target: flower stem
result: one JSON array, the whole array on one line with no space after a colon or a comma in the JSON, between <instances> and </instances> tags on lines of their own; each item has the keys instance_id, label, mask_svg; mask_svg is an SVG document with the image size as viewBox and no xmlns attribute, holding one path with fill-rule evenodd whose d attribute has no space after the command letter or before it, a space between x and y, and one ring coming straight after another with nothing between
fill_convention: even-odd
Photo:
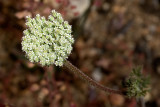
<instances>
[{"instance_id":1,"label":"flower stem","mask_svg":"<svg viewBox=\"0 0 160 107\"><path fill-rule=\"evenodd\" d=\"M75 73L80 77L86 81L91 85L99 89L109 93L110 95L112 93L119 94L123 95L123 92L121 90L117 90L109 88L105 86L104 86L92 79L88 76L85 74L80 70L69 62L70 61L65 61L64 66L65 67L70 71Z\"/></svg>"}]
</instances>

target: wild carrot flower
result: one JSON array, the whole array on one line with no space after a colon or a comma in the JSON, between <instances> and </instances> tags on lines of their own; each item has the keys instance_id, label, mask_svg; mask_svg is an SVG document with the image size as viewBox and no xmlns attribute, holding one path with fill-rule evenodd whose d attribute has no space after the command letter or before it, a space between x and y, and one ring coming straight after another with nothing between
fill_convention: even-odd
<instances>
[{"instance_id":1,"label":"wild carrot flower","mask_svg":"<svg viewBox=\"0 0 160 107\"><path fill-rule=\"evenodd\" d=\"M64 62L68 57L68 55L70 55L72 49L72 45L74 42L74 40L71 34L72 33L71 26L72 25L69 25L67 21L64 21L60 13L58 13L54 10L52 10L51 14L48 18L48 20L45 19L45 17L41 17L38 13L35 18L31 18L30 16L26 16L26 24L28 28L23 32L24 36L22 38L22 49L26 54L27 58L32 62L40 63L43 66L47 65L54 64L57 66L62 66Z\"/></svg>"}]
</instances>

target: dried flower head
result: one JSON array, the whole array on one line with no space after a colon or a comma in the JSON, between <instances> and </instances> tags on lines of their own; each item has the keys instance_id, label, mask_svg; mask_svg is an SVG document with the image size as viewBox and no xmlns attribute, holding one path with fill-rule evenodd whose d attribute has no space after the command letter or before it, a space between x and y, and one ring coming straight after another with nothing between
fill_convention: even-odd
<instances>
[{"instance_id":1,"label":"dried flower head","mask_svg":"<svg viewBox=\"0 0 160 107\"><path fill-rule=\"evenodd\" d=\"M26 24L28 27L29 28L23 31L24 35L22 38L22 49L26 54L27 58L32 62L38 62L43 66L47 65L54 64L57 66L62 66L64 61L69 57L67 56L71 53L72 47L73 42L74 44L74 40L71 34L72 30L71 29L71 25L69 25L67 21L64 21L60 13L58 13L54 10L52 10L51 14L48 18L48 20L45 19L45 17L41 17L38 13L35 18L32 18L29 16L26 17Z\"/></svg>"}]
</instances>

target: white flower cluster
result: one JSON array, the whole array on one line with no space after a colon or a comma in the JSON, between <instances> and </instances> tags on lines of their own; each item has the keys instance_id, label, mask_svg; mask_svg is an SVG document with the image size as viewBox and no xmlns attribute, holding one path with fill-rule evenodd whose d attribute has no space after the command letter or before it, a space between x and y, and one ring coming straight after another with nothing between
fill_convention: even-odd
<instances>
[{"instance_id":1,"label":"white flower cluster","mask_svg":"<svg viewBox=\"0 0 160 107\"><path fill-rule=\"evenodd\" d=\"M35 18L32 18L29 16L26 17L26 24L28 27L29 28L23 31L24 35L22 38L22 50L25 51L27 58L32 62L38 62L43 66L47 65L54 64L57 66L62 66L65 59L67 59L69 54L70 54L72 49L72 45L74 42L74 40L71 34L72 30L71 29L71 25L69 25L67 21L64 21L60 13L58 13L54 10L52 10L51 14L48 18L48 20L45 19L45 17L40 17L40 15L38 13Z\"/></svg>"}]
</instances>

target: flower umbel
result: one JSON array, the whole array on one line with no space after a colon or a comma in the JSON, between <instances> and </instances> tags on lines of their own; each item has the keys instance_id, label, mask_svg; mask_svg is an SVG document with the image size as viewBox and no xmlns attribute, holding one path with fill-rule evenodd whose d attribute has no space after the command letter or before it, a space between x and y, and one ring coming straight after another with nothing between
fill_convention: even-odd
<instances>
[{"instance_id":1,"label":"flower umbel","mask_svg":"<svg viewBox=\"0 0 160 107\"><path fill-rule=\"evenodd\" d=\"M48 20L45 19L45 17L41 17L38 13L35 18L32 18L29 16L26 17L26 24L28 27L29 28L23 31L24 35L22 38L22 50L25 51L27 58L32 62L38 62L43 66L47 65L54 64L57 66L62 66L65 60L71 52L72 48L72 44L74 43L74 40L71 34L72 30L71 29L71 25L69 25L67 21L64 21L60 13L58 13L54 10L52 10L51 14L48 18Z\"/></svg>"}]
</instances>

